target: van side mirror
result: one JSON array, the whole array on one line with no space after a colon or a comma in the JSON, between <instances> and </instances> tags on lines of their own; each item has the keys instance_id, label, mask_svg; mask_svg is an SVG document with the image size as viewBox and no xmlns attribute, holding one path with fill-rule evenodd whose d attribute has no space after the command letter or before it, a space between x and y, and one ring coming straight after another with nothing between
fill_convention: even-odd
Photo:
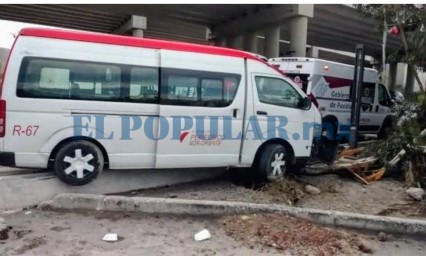
<instances>
[{"instance_id":1,"label":"van side mirror","mask_svg":"<svg viewBox=\"0 0 426 256\"><path fill-rule=\"evenodd\" d=\"M305 110L309 110L311 108L312 100L307 97L304 98L300 100L299 101L297 105L298 108Z\"/></svg>"}]
</instances>

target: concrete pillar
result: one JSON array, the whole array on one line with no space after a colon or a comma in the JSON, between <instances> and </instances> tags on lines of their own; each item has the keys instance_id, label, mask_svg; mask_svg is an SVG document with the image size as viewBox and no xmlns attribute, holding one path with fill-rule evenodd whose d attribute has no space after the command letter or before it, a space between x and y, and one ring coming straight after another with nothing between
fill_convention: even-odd
<instances>
[{"instance_id":1,"label":"concrete pillar","mask_svg":"<svg viewBox=\"0 0 426 256\"><path fill-rule=\"evenodd\" d=\"M389 65L388 82L388 88L391 89L395 89L396 81L397 77L398 63L390 63Z\"/></svg>"},{"instance_id":2,"label":"concrete pillar","mask_svg":"<svg viewBox=\"0 0 426 256\"><path fill-rule=\"evenodd\" d=\"M132 35L135 37L143 37L144 35L144 31L141 29L132 29Z\"/></svg>"},{"instance_id":3,"label":"concrete pillar","mask_svg":"<svg viewBox=\"0 0 426 256\"><path fill-rule=\"evenodd\" d=\"M129 35L129 34L136 37L142 37L144 36L144 32L147 28L147 21L146 17L142 16L132 15L129 20L120 27L113 32L114 34Z\"/></svg>"},{"instance_id":4,"label":"concrete pillar","mask_svg":"<svg viewBox=\"0 0 426 256\"><path fill-rule=\"evenodd\" d=\"M279 57L279 49L280 31L280 27L278 24L277 26L273 26L267 30L265 32L265 38L264 53L267 58Z\"/></svg>"},{"instance_id":5,"label":"concrete pillar","mask_svg":"<svg viewBox=\"0 0 426 256\"><path fill-rule=\"evenodd\" d=\"M412 67L411 69L410 65L407 65L407 73L405 87L404 92L404 96L408 99L412 97L414 86L415 76L414 72L416 72Z\"/></svg>"},{"instance_id":6,"label":"concrete pillar","mask_svg":"<svg viewBox=\"0 0 426 256\"><path fill-rule=\"evenodd\" d=\"M256 32L245 33L243 40L243 49L246 51L254 53L257 53L257 36Z\"/></svg>"},{"instance_id":7,"label":"concrete pillar","mask_svg":"<svg viewBox=\"0 0 426 256\"><path fill-rule=\"evenodd\" d=\"M290 19L290 52L291 52L293 56L302 57L306 57L307 32L308 26L308 17L304 16L296 16Z\"/></svg>"}]
</instances>

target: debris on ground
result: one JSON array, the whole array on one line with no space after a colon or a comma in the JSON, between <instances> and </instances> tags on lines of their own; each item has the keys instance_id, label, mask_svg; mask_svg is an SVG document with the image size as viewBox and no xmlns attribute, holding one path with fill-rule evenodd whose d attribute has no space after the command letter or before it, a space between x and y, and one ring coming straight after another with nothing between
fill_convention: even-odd
<instances>
[{"instance_id":1,"label":"debris on ground","mask_svg":"<svg viewBox=\"0 0 426 256\"><path fill-rule=\"evenodd\" d=\"M285 178L287 179L279 180L267 184L258 191L263 192L273 198L272 203L284 203L290 205L294 205L298 203L303 197L305 193L304 190L304 185L297 181L293 178Z\"/></svg>"},{"instance_id":2,"label":"debris on ground","mask_svg":"<svg viewBox=\"0 0 426 256\"><path fill-rule=\"evenodd\" d=\"M351 149L343 149L339 154L339 158L334 161L332 165L322 165L316 164L313 166L308 166L305 168L305 172L309 173L309 172L317 174L336 173L336 174L340 173L344 171L348 172L359 180L364 184L367 185L371 182L380 180L384 175L386 171L386 168L375 169L371 169L377 161L377 157L367 157L357 158L357 154L358 155L365 150L364 146L359 148Z\"/></svg>"},{"instance_id":3,"label":"debris on ground","mask_svg":"<svg viewBox=\"0 0 426 256\"><path fill-rule=\"evenodd\" d=\"M340 157L346 157L348 158L353 157L361 153L365 150L365 147L358 147L360 148L350 149L343 149L339 154Z\"/></svg>"},{"instance_id":4,"label":"debris on ground","mask_svg":"<svg viewBox=\"0 0 426 256\"><path fill-rule=\"evenodd\" d=\"M358 242L358 246L359 250L365 253L372 253L373 251L372 247L371 246L367 241L363 239L359 239Z\"/></svg>"},{"instance_id":5,"label":"debris on ground","mask_svg":"<svg viewBox=\"0 0 426 256\"><path fill-rule=\"evenodd\" d=\"M106 233L102 239L103 241L110 242L114 242L118 241L118 235L115 233L108 233L107 235Z\"/></svg>"},{"instance_id":6,"label":"debris on ground","mask_svg":"<svg viewBox=\"0 0 426 256\"><path fill-rule=\"evenodd\" d=\"M318 188L314 186L310 185L306 185L305 187L305 191L309 193L309 194L316 195L321 193L321 190Z\"/></svg>"},{"instance_id":7,"label":"debris on ground","mask_svg":"<svg viewBox=\"0 0 426 256\"><path fill-rule=\"evenodd\" d=\"M197 241L202 241L207 240L211 238L211 234L210 233L207 229L204 229L194 235L194 240Z\"/></svg>"},{"instance_id":8,"label":"debris on ground","mask_svg":"<svg viewBox=\"0 0 426 256\"><path fill-rule=\"evenodd\" d=\"M382 242L386 241L387 239L388 241L388 237L386 233L384 232L379 232L378 236L378 240Z\"/></svg>"},{"instance_id":9,"label":"debris on ground","mask_svg":"<svg viewBox=\"0 0 426 256\"><path fill-rule=\"evenodd\" d=\"M406 193L414 199L418 201L421 201L425 193L423 189L422 188L410 187L410 188L406 190Z\"/></svg>"},{"instance_id":10,"label":"debris on ground","mask_svg":"<svg viewBox=\"0 0 426 256\"><path fill-rule=\"evenodd\" d=\"M5 218L0 218L0 240L4 240L8 239L9 235L8 237L9 228L6 224L5 220L3 219Z\"/></svg>"},{"instance_id":11,"label":"debris on ground","mask_svg":"<svg viewBox=\"0 0 426 256\"><path fill-rule=\"evenodd\" d=\"M281 250L285 250L295 255L357 255L361 249L362 252L372 252L373 250L371 246L360 238L360 235L320 226L309 221L304 220L280 214L256 214L250 216L250 218L243 219L239 216L232 216L224 217L222 221L225 231L228 235L251 246L255 243L258 243Z\"/></svg>"}]
</instances>

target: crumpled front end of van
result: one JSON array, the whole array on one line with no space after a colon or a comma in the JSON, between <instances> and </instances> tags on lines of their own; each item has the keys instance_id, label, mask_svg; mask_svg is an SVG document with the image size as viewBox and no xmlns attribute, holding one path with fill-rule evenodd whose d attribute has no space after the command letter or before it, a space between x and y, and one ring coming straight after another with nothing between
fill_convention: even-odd
<instances>
[{"instance_id":1,"label":"crumpled front end of van","mask_svg":"<svg viewBox=\"0 0 426 256\"><path fill-rule=\"evenodd\" d=\"M323 161L329 163L334 161L337 154L338 142L337 140L330 140L325 136L323 135L322 130L322 119L319 111L315 106L315 121L314 132L313 145L311 153L311 160L315 161L316 160Z\"/></svg>"}]
</instances>

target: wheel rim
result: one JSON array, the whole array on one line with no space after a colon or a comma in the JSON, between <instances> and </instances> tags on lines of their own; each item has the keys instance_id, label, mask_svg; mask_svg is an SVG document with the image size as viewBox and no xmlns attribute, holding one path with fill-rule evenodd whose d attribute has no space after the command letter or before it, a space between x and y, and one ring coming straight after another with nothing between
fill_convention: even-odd
<instances>
[{"instance_id":1,"label":"wheel rim","mask_svg":"<svg viewBox=\"0 0 426 256\"><path fill-rule=\"evenodd\" d=\"M94 158L93 154L90 153L84 156L83 157L82 150L80 149L75 149L74 153L74 157L69 156L65 156L63 160L63 162L69 164L69 165L64 171L66 175L73 176L77 178L78 179L82 179L85 175L85 171L91 173L95 170L95 166L89 163Z\"/></svg>"},{"instance_id":2,"label":"wheel rim","mask_svg":"<svg viewBox=\"0 0 426 256\"><path fill-rule=\"evenodd\" d=\"M285 165L284 152L276 152L274 156L271 163L271 171L269 177L270 178L274 179L275 178L280 177L284 174L285 170Z\"/></svg>"}]
</instances>

